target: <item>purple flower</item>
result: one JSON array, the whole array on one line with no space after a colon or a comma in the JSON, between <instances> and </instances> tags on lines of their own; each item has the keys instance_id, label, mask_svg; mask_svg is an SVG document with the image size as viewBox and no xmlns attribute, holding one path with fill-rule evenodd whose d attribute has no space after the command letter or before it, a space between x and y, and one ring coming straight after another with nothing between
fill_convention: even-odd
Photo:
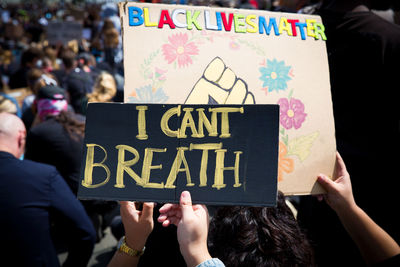
<instances>
[{"instance_id":1,"label":"purple flower","mask_svg":"<svg viewBox=\"0 0 400 267\"><path fill-rule=\"evenodd\" d=\"M290 100L286 98L282 98L278 100L278 104L280 105L280 124L286 129L291 129L293 126L295 129L299 129L304 121L307 115L304 111L304 104L299 100L294 98L290 98Z\"/></svg>"}]
</instances>

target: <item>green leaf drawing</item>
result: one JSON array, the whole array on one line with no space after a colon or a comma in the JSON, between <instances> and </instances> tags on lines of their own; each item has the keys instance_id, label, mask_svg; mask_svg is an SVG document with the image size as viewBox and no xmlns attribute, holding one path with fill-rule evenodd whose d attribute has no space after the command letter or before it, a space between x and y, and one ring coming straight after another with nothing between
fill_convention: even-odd
<instances>
[{"instance_id":1,"label":"green leaf drawing","mask_svg":"<svg viewBox=\"0 0 400 267\"><path fill-rule=\"evenodd\" d=\"M302 162L310 155L311 149L315 140L316 140L319 135L318 131L315 132L307 135L292 139L288 142L288 151L287 155L294 155L298 157L301 162Z\"/></svg>"},{"instance_id":2,"label":"green leaf drawing","mask_svg":"<svg viewBox=\"0 0 400 267\"><path fill-rule=\"evenodd\" d=\"M140 66L140 70L141 74L145 80L146 79L149 78L150 66L153 61L158 55L160 51L158 48L157 50L151 53L150 54L147 58L145 58L143 62Z\"/></svg>"},{"instance_id":3,"label":"green leaf drawing","mask_svg":"<svg viewBox=\"0 0 400 267\"><path fill-rule=\"evenodd\" d=\"M291 89L289 93L288 98L289 99L292 97L293 93L293 89Z\"/></svg>"}]
</instances>

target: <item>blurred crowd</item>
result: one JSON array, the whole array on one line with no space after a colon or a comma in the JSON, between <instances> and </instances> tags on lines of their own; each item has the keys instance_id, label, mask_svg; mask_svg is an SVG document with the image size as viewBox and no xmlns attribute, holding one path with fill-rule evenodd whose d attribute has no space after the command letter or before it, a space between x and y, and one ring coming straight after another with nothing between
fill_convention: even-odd
<instances>
[{"instance_id":1,"label":"blurred crowd","mask_svg":"<svg viewBox=\"0 0 400 267\"><path fill-rule=\"evenodd\" d=\"M76 196L78 187L83 149L86 107L89 102L123 102L123 92L124 76L121 28L117 5L113 2L97 3L78 1L73 4L62 1L46 4L42 1L22 1L19 5L1 1L0 12L0 111L14 114L21 119L26 130L26 136L22 136L25 152L12 155L54 166L72 192ZM278 1L266 0L187 0L167 1L151 1L155 3L200 5L254 9L312 14L317 13L322 2L314 0L282 0ZM105 228L112 225L116 238L121 238L123 232L118 203L96 200L80 200L86 214L92 224L87 231L87 238L94 238L94 242L99 242L103 238ZM293 245L293 253L304 263L296 266L305 266L313 264L311 248L293 218L289 218L287 207L279 207L272 212L263 209L243 210L226 209L220 212L221 220L229 215L242 213L246 216L250 213L255 221L264 216L276 216L277 224L289 222L293 232L286 235L287 241L298 242L298 248ZM382 11L378 4L375 13L393 25L400 23L399 14L400 6L399 1L390 1L391 5L383 5ZM79 25L78 32L81 38L57 39L54 24L59 22ZM63 248L62 236L66 236L65 225L61 228L51 222L52 232L58 250ZM176 233L162 233L164 239L150 237L151 246L156 247L173 236L176 242ZM347 142L343 147L344 157L351 158L355 162L359 154L352 151L346 156ZM275 232L279 248L290 245L279 238L286 238ZM345 50L337 50L328 44L329 56L334 56ZM286 214L284 220L275 214L278 209ZM335 119L341 123L341 115L336 108ZM220 242L218 249L223 248L226 238L214 242ZM283 196L279 195L279 205L284 205ZM336 103L338 96L333 93L334 109ZM336 125L339 139L341 131L340 126ZM285 257L282 253L279 258L281 264ZM331 62L338 63L330 58L331 74L333 66ZM398 130L394 129L393 136L398 136ZM342 154L342 148L339 140L338 149ZM302 207L299 203L294 203L297 209ZM258 222L257 223L275 224L275 222ZM152 235L161 231L157 227ZM173 245L169 251L178 250ZM183 263L183 259L178 258L177 262ZM307 224L309 217L302 220ZM270 237L270 232L262 234ZM148 256L147 261L155 260ZM344 78L332 76L339 80ZM221 250L221 254L229 252ZM289 230L282 226L283 231ZM389 73L394 73L391 67Z\"/></svg>"}]
</instances>

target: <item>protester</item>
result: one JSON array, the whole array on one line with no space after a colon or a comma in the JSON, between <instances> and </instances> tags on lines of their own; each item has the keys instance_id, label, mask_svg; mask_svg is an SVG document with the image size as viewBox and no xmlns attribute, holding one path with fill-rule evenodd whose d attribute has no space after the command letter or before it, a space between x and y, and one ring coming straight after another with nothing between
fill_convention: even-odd
<instances>
[{"instance_id":1,"label":"protester","mask_svg":"<svg viewBox=\"0 0 400 267\"><path fill-rule=\"evenodd\" d=\"M54 74L60 82L60 86L65 89L68 93L68 99L75 112L79 113L81 112L82 102L88 93L92 93L92 88L94 84L93 80L90 74L78 67L78 57L72 50L68 49L63 52L61 56L63 63L64 68L53 72Z\"/></svg>"},{"instance_id":2,"label":"protester","mask_svg":"<svg viewBox=\"0 0 400 267\"><path fill-rule=\"evenodd\" d=\"M55 86L49 85L41 88L38 93L35 102L39 122L31 128L27 135L26 158L37 162L49 164L55 166L74 194L77 195L79 183L82 157L83 155L83 144L85 124L85 117L68 110L65 92L62 88ZM91 219L96 230L96 241L100 241L104 235L103 231L109 224L111 219L104 219L117 208L116 202L109 202L97 200L82 200L85 209Z\"/></svg>"},{"instance_id":3,"label":"protester","mask_svg":"<svg viewBox=\"0 0 400 267\"><path fill-rule=\"evenodd\" d=\"M106 72L102 72L98 77L93 88L93 92L90 94L88 94L86 98L82 100L82 107L81 112L82 114L86 114L87 104L91 102L99 102L103 103L108 102L114 102L112 101L115 96L117 92L117 87L116 82L113 76L110 74Z\"/></svg>"},{"instance_id":4,"label":"protester","mask_svg":"<svg viewBox=\"0 0 400 267\"><path fill-rule=\"evenodd\" d=\"M55 168L45 164L37 163L27 160L19 160L24 152L26 131L23 122L14 115L0 112L0 211L1 217L0 226L3 230L0 248L0 254L3 260L12 261L13 266L60 266L50 232L52 225L63 228L68 246L68 256L63 266L86 266L93 250L95 239L95 233L92 225L82 206L76 198Z\"/></svg>"},{"instance_id":5,"label":"protester","mask_svg":"<svg viewBox=\"0 0 400 267\"><path fill-rule=\"evenodd\" d=\"M20 63L20 66L18 70L10 76L9 84L8 84L10 89L13 89L27 87L28 83L28 79L27 75L30 69L31 69L36 66L37 61L43 56L42 52L39 48L35 47L30 47L30 48L23 52Z\"/></svg>"},{"instance_id":6,"label":"protester","mask_svg":"<svg viewBox=\"0 0 400 267\"><path fill-rule=\"evenodd\" d=\"M26 90L27 94L23 100L22 105L22 119L28 131L34 122L37 110L33 104L39 89L47 85L58 85L58 84L53 75L46 73L46 74L38 68L32 68L28 73L28 86Z\"/></svg>"},{"instance_id":7,"label":"protester","mask_svg":"<svg viewBox=\"0 0 400 267\"><path fill-rule=\"evenodd\" d=\"M382 8L394 1L324 0L317 13L321 15L325 28L329 66L337 148L346 163L352 178L354 196L359 206L399 243L400 237L400 216L392 217L393 207L390 203L398 203L396 180L391 166L397 166L400 159L398 151L400 147L399 118L397 99L389 95L397 90L398 78L398 64L400 60L400 27L381 18L369 10ZM311 197L302 197L298 215L299 223L305 228L316 252L316 261L320 266L360 265L364 264L357 248L351 240L335 214L324 202L320 203ZM334 258L330 253L339 247L344 252Z\"/></svg>"},{"instance_id":8,"label":"protester","mask_svg":"<svg viewBox=\"0 0 400 267\"><path fill-rule=\"evenodd\" d=\"M27 141L26 158L38 162L46 163L55 166L75 194L77 193L80 174L81 159L83 152L84 118L67 111L68 107L65 92L62 88L52 85L48 85L39 89L35 102L39 122L28 131Z\"/></svg>"},{"instance_id":9,"label":"protester","mask_svg":"<svg viewBox=\"0 0 400 267\"><path fill-rule=\"evenodd\" d=\"M336 175L333 181L323 174L318 175L318 181L327 192L323 197L331 208L335 211L343 225L359 249L365 261L369 265L383 263L379 266L400 266L400 247L392 237L379 226L356 204L352 191L351 181L344 162L339 153L337 153ZM322 196L319 195L320 201Z\"/></svg>"}]
</instances>

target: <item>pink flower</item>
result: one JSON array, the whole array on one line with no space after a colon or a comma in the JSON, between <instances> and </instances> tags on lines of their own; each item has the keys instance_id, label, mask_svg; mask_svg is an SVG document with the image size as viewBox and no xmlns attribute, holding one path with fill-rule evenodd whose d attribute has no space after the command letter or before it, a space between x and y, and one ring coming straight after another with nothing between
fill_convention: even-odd
<instances>
[{"instance_id":1,"label":"pink flower","mask_svg":"<svg viewBox=\"0 0 400 267\"><path fill-rule=\"evenodd\" d=\"M172 35L168 37L169 43L162 45L163 54L165 58L168 62L170 64L177 60L179 67L184 67L188 65L193 63L191 56L198 54L198 49L194 42L188 42L188 37L186 33L185 34L181 33L177 33Z\"/></svg>"},{"instance_id":2,"label":"pink flower","mask_svg":"<svg viewBox=\"0 0 400 267\"><path fill-rule=\"evenodd\" d=\"M291 129L293 127L296 129L300 128L303 122L304 122L307 115L304 111L304 104L299 100L291 97L289 101L287 98L282 98L278 100L278 104L280 105L280 123L283 127L287 129Z\"/></svg>"}]
</instances>

